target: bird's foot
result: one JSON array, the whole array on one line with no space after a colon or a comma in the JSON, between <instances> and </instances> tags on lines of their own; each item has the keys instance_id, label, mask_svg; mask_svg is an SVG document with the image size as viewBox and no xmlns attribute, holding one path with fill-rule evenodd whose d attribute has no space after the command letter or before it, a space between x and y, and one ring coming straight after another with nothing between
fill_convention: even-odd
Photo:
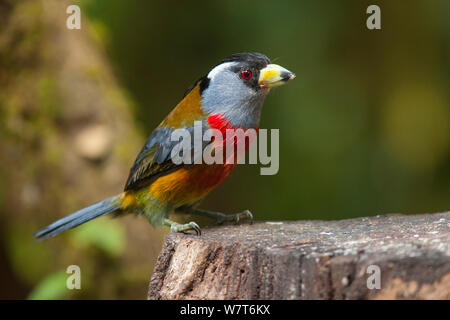
<instances>
[{"instance_id":1,"label":"bird's foot","mask_svg":"<svg viewBox=\"0 0 450 320\"><path fill-rule=\"evenodd\" d=\"M183 232L183 233L190 230L194 230L198 236L201 235L201 230L197 223L193 222L190 222L186 224L180 224L176 222L172 221L168 219L163 220L163 224L170 227L170 232Z\"/></svg>"},{"instance_id":2,"label":"bird's foot","mask_svg":"<svg viewBox=\"0 0 450 320\"><path fill-rule=\"evenodd\" d=\"M230 221L234 221L237 225L242 219L246 219L250 220L250 224L254 223L253 222L253 217L252 213L248 210L244 210L243 212L235 213L237 214L226 215L221 213L217 213L217 215L216 220L218 224L222 224L222 223Z\"/></svg>"},{"instance_id":3,"label":"bird's foot","mask_svg":"<svg viewBox=\"0 0 450 320\"><path fill-rule=\"evenodd\" d=\"M237 224L243 219L249 219L251 224L253 223L253 217L252 213L248 210L239 213L228 215L218 212L209 211L200 209L192 208L183 208L179 210L187 213L201 216L209 218L215 220L217 224L221 224L225 222L234 222Z\"/></svg>"}]
</instances>

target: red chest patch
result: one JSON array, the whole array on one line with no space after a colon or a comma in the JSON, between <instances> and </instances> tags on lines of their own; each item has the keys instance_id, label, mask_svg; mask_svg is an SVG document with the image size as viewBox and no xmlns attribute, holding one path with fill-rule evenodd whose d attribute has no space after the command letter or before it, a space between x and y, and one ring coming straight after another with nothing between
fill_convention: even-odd
<instances>
[{"instance_id":1,"label":"red chest patch","mask_svg":"<svg viewBox=\"0 0 450 320\"><path fill-rule=\"evenodd\" d=\"M214 146L215 149L220 148L225 158L223 163L231 163L236 164L238 158L244 156L250 145L256 137L259 128L243 128L232 125L231 122L226 119L223 114L214 114L208 117L208 122L211 128L221 131L223 143L219 143ZM233 151L227 150L227 144L229 144L228 148Z\"/></svg>"},{"instance_id":2,"label":"red chest patch","mask_svg":"<svg viewBox=\"0 0 450 320\"><path fill-rule=\"evenodd\" d=\"M239 129L243 129L245 133L249 129L231 125L231 122L226 119L223 114L219 113L220 114L214 114L209 116L208 118L208 122L211 128L214 129L220 130L224 136L225 138L226 130L227 129L235 129L233 130ZM259 128L257 128L259 127L255 128L256 132L257 132Z\"/></svg>"}]
</instances>

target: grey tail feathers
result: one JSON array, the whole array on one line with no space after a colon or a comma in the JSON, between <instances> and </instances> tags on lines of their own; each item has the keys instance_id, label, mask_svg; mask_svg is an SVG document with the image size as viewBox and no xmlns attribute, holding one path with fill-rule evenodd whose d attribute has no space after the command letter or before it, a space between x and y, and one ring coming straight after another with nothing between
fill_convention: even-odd
<instances>
[{"instance_id":1,"label":"grey tail feathers","mask_svg":"<svg viewBox=\"0 0 450 320\"><path fill-rule=\"evenodd\" d=\"M119 196L115 196L96 203L66 216L58 220L44 228L32 235L37 238L37 242L38 241L54 236L66 230L73 228L96 218L107 214L117 210L120 208L118 197Z\"/></svg>"}]
</instances>

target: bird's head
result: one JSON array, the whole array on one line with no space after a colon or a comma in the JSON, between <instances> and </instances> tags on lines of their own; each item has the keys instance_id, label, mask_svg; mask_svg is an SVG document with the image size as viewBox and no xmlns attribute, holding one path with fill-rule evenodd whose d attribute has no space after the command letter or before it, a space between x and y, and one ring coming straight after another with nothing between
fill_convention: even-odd
<instances>
[{"instance_id":1,"label":"bird's head","mask_svg":"<svg viewBox=\"0 0 450 320\"><path fill-rule=\"evenodd\" d=\"M209 114L221 114L235 126L250 128L259 126L259 121L261 109L265 98L270 89L282 85L295 78L295 74L288 70L276 64L271 64L269 59L265 55L258 53L236 53L225 59L211 70L203 79L201 84L202 88L202 108Z\"/></svg>"}]
</instances>

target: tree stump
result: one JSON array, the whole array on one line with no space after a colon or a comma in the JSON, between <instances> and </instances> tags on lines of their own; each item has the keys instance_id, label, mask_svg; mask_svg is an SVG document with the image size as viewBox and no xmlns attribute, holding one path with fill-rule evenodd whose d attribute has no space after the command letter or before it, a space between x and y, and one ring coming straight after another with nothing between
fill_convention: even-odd
<instances>
[{"instance_id":1,"label":"tree stump","mask_svg":"<svg viewBox=\"0 0 450 320\"><path fill-rule=\"evenodd\" d=\"M336 221L313 221L259 222L252 225L247 224L222 226L204 229L201 236L185 234L168 234L150 282L148 298L153 299L450 299L450 212L434 214L410 215L395 214Z\"/></svg>"}]
</instances>

